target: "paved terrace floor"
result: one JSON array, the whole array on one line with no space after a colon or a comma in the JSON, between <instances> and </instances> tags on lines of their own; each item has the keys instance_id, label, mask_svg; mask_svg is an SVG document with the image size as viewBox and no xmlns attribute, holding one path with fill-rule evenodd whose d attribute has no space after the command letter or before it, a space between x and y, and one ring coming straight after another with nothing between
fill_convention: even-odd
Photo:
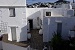
<instances>
[{"instance_id":1,"label":"paved terrace floor","mask_svg":"<svg viewBox=\"0 0 75 50\"><path fill-rule=\"evenodd\" d=\"M23 47L28 47L30 45L29 41L20 42L12 41L8 41L8 36L9 35L5 34L4 33L2 41L6 43L12 44Z\"/></svg>"},{"instance_id":2,"label":"paved terrace floor","mask_svg":"<svg viewBox=\"0 0 75 50\"><path fill-rule=\"evenodd\" d=\"M42 50L43 48L43 36L41 35L39 35L39 30L35 29L37 30L31 30L31 48L37 49L38 50Z\"/></svg>"},{"instance_id":3,"label":"paved terrace floor","mask_svg":"<svg viewBox=\"0 0 75 50\"><path fill-rule=\"evenodd\" d=\"M26 47L30 45L31 47L31 48L39 50L42 50L43 48L43 36L41 35L39 35L39 30L35 29L37 30L31 30L31 41L18 42L14 41L8 41L8 35L6 34L3 35L3 37L2 41L6 43L12 44L23 47Z\"/></svg>"}]
</instances>

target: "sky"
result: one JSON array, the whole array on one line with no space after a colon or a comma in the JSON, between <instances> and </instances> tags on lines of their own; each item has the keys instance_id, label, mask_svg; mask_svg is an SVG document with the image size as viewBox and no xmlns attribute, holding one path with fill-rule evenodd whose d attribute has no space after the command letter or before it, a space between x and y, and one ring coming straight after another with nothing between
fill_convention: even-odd
<instances>
[{"instance_id":1,"label":"sky","mask_svg":"<svg viewBox=\"0 0 75 50\"><path fill-rule=\"evenodd\" d=\"M54 2L58 0L26 0L27 4L30 4L38 2ZM74 0L68 0L66 1L71 1L72 2Z\"/></svg>"}]
</instances>

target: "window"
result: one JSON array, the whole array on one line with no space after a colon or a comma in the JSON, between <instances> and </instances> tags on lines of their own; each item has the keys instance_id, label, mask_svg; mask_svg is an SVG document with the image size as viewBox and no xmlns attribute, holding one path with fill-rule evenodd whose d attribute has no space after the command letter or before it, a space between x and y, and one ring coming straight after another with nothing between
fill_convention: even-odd
<instances>
[{"instance_id":1,"label":"window","mask_svg":"<svg viewBox=\"0 0 75 50\"><path fill-rule=\"evenodd\" d=\"M57 23L57 33L62 33L62 23Z\"/></svg>"},{"instance_id":2,"label":"window","mask_svg":"<svg viewBox=\"0 0 75 50\"><path fill-rule=\"evenodd\" d=\"M9 8L10 13L10 17L15 17L15 8Z\"/></svg>"},{"instance_id":3,"label":"window","mask_svg":"<svg viewBox=\"0 0 75 50\"><path fill-rule=\"evenodd\" d=\"M51 12L46 12L46 16L51 16Z\"/></svg>"}]
</instances>

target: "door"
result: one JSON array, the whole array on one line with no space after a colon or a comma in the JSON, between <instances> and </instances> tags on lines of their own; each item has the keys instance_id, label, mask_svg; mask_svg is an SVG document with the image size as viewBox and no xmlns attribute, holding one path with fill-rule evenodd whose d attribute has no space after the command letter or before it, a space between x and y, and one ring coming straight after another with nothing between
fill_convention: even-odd
<instances>
[{"instance_id":1,"label":"door","mask_svg":"<svg viewBox=\"0 0 75 50\"><path fill-rule=\"evenodd\" d=\"M62 23L57 23L57 33L62 33Z\"/></svg>"},{"instance_id":2,"label":"door","mask_svg":"<svg viewBox=\"0 0 75 50\"><path fill-rule=\"evenodd\" d=\"M16 27L11 27L11 28L12 40L16 40Z\"/></svg>"},{"instance_id":3,"label":"door","mask_svg":"<svg viewBox=\"0 0 75 50\"><path fill-rule=\"evenodd\" d=\"M30 30L33 29L33 19L29 19L28 22L29 20L29 26Z\"/></svg>"}]
</instances>

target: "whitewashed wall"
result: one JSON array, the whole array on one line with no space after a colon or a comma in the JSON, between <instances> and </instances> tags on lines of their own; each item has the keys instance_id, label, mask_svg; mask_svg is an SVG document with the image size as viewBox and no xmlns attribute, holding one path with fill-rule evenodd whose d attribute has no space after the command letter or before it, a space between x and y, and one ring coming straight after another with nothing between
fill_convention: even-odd
<instances>
[{"instance_id":1,"label":"whitewashed wall","mask_svg":"<svg viewBox=\"0 0 75 50\"><path fill-rule=\"evenodd\" d=\"M6 33L8 33L8 40L12 41L11 27L16 27L16 31L17 37L16 35L17 41L17 42L22 41L27 41L27 25L26 12L25 5L26 7L26 0L0 0L0 22L4 22L2 23L6 22L7 24L7 32L3 32ZM15 8L15 17L10 17L10 13L9 8Z\"/></svg>"},{"instance_id":2,"label":"whitewashed wall","mask_svg":"<svg viewBox=\"0 0 75 50\"><path fill-rule=\"evenodd\" d=\"M46 17L46 12L51 12L51 17L64 17L62 16L67 17L75 15L74 14L74 10L70 9L66 9L58 8L51 8L47 9L43 9L43 16Z\"/></svg>"},{"instance_id":3,"label":"whitewashed wall","mask_svg":"<svg viewBox=\"0 0 75 50\"><path fill-rule=\"evenodd\" d=\"M63 4L62 3L61 8L71 9L72 8L71 4Z\"/></svg>"},{"instance_id":4,"label":"whitewashed wall","mask_svg":"<svg viewBox=\"0 0 75 50\"><path fill-rule=\"evenodd\" d=\"M3 42L2 41L3 49L4 50L27 50L28 48L27 46L26 48L24 47L16 46L16 45Z\"/></svg>"},{"instance_id":5,"label":"whitewashed wall","mask_svg":"<svg viewBox=\"0 0 75 50\"><path fill-rule=\"evenodd\" d=\"M68 39L69 32L75 25L75 17L48 17L50 18L46 17L45 17L43 21L44 21L43 24L43 42L47 42L51 40L53 36L53 33L56 32L57 28L57 22L62 22L62 35L61 33L62 37L62 38L67 39Z\"/></svg>"},{"instance_id":6,"label":"whitewashed wall","mask_svg":"<svg viewBox=\"0 0 75 50\"><path fill-rule=\"evenodd\" d=\"M48 18L45 17L43 20L43 42L48 42L49 38L49 31L48 28L49 30L48 22Z\"/></svg>"},{"instance_id":7,"label":"whitewashed wall","mask_svg":"<svg viewBox=\"0 0 75 50\"><path fill-rule=\"evenodd\" d=\"M37 17L40 17L42 20L43 14L42 16L43 12L42 14L42 8L26 8L26 15L27 19L33 19L33 29L36 29L37 25Z\"/></svg>"},{"instance_id":8,"label":"whitewashed wall","mask_svg":"<svg viewBox=\"0 0 75 50\"><path fill-rule=\"evenodd\" d=\"M67 9L72 9L72 5L70 4L63 4L59 5L55 5L56 8L60 8Z\"/></svg>"},{"instance_id":9,"label":"whitewashed wall","mask_svg":"<svg viewBox=\"0 0 75 50\"><path fill-rule=\"evenodd\" d=\"M51 12L51 16L49 17L61 17L65 16L63 17L67 16L67 17L75 15L74 14L74 10L70 9L66 9L58 8L26 8L26 15L27 19L33 19L33 28L35 29L37 26L37 17L41 17L39 18L43 20L43 17L46 17L46 12Z\"/></svg>"},{"instance_id":10,"label":"whitewashed wall","mask_svg":"<svg viewBox=\"0 0 75 50\"><path fill-rule=\"evenodd\" d=\"M26 6L26 0L0 0L0 6Z\"/></svg>"},{"instance_id":11,"label":"whitewashed wall","mask_svg":"<svg viewBox=\"0 0 75 50\"><path fill-rule=\"evenodd\" d=\"M16 38L17 36L17 41L26 41L27 39L27 24L26 13L26 9L24 8L17 8L16 6L15 11L15 17L10 17L10 14L9 7L7 8L0 8L0 12L1 10L0 15L0 20L1 18L0 23L2 21L7 23L7 32L4 33L8 33L9 38L8 36L8 38L11 42L12 40L11 36L12 38L11 33L11 29L9 28L14 27L16 27L16 31L17 35Z\"/></svg>"},{"instance_id":12,"label":"whitewashed wall","mask_svg":"<svg viewBox=\"0 0 75 50\"><path fill-rule=\"evenodd\" d=\"M26 15L25 8L15 8L15 15L17 16L13 17L9 17L8 15L7 20L8 18L7 23L8 21L8 33L11 34L10 32L12 31L9 31L10 29L10 27L12 27L16 26L17 28L16 27L16 32L17 36L15 37L17 37L17 41L26 41L27 39L27 22ZM9 36L11 37L10 34ZM9 14L9 11L8 12ZM4 18L3 17L3 19L4 19Z\"/></svg>"}]
</instances>

